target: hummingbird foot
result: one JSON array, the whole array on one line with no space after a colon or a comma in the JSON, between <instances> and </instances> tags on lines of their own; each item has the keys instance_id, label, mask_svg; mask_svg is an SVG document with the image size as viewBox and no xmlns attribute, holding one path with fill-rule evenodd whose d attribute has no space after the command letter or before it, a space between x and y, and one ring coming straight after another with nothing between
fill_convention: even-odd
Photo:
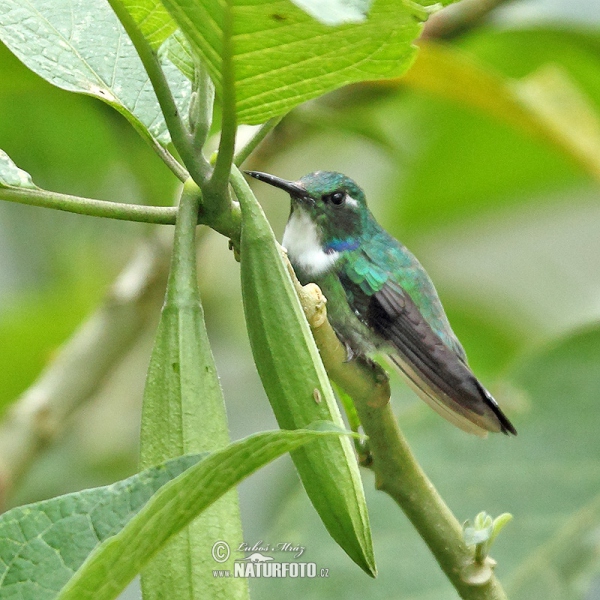
<instances>
[{"instance_id":1,"label":"hummingbird foot","mask_svg":"<svg viewBox=\"0 0 600 600\"><path fill-rule=\"evenodd\" d=\"M344 345L346 353L346 358L343 363L348 363L354 360L358 355L354 349L352 347L347 341L341 341Z\"/></svg>"}]
</instances>

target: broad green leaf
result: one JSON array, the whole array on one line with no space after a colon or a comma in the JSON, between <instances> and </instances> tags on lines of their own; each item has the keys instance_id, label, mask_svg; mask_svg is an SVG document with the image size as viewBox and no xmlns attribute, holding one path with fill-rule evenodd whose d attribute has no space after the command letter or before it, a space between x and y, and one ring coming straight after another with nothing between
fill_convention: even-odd
<instances>
[{"instance_id":1,"label":"broad green leaf","mask_svg":"<svg viewBox=\"0 0 600 600\"><path fill-rule=\"evenodd\" d=\"M161 487L201 460L204 456L186 456L152 468L109 486L86 490L15 508L0 516L0 537L3 541L0 551L0 597L43 600L57 597L63 587L81 567L85 560L102 542L118 533L140 510Z\"/></svg>"},{"instance_id":2,"label":"broad green leaf","mask_svg":"<svg viewBox=\"0 0 600 600\"><path fill-rule=\"evenodd\" d=\"M176 31L177 26L162 3L158 0L121 0L122 5L125 7L153 49L158 49L164 41Z\"/></svg>"},{"instance_id":3,"label":"broad green leaf","mask_svg":"<svg viewBox=\"0 0 600 600\"><path fill-rule=\"evenodd\" d=\"M179 29L166 40L161 48L161 52L166 52L169 59L190 81L193 81L195 76L194 61L189 44Z\"/></svg>"},{"instance_id":4,"label":"broad green leaf","mask_svg":"<svg viewBox=\"0 0 600 600\"><path fill-rule=\"evenodd\" d=\"M403 79L402 83L473 107L505 122L529 135L535 136L549 143L581 165L596 178L600 179L600 117L598 112L572 81L565 71L556 66L545 68L522 80L512 80L504 77L460 51L451 47L429 42L422 44L416 62Z\"/></svg>"},{"instance_id":5,"label":"broad green leaf","mask_svg":"<svg viewBox=\"0 0 600 600\"><path fill-rule=\"evenodd\" d=\"M223 397L207 334L197 285L195 232L197 223L199 189L195 185L187 184L181 199L176 228L170 276L147 377L142 415L141 452L141 467L145 468L179 455L220 449L230 443ZM214 578L210 566L212 562L210 549L216 540L228 540L237 547L243 540L237 495L233 489L170 543L142 573L142 585L146 600L171 596L185 598L225 597L234 599L247 597L247 580L240 578ZM221 568L233 570L233 555Z\"/></svg>"},{"instance_id":6,"label":"broad green leaf","mask_svg":"<svg viewBox=\"0 0 600 600\"><path fill-rule=\"evenodd\" d=\"M165 5L205 64L215 84L217 95L232 94L233 90L224 91L224 74L232 72L235 93L238 121L242 123L257 124L284 113L300 103L352 82L398 77L408 69L417 49L411 44L421 33L420 21L426 19L428 10L420 3L401 0L382 0L375 2L365 22L330 27L314 20L305 12L287 0L261 2L242 0L199 2L192 0L165 0Z\"/></svg>"},{"instance_id":7,"label":"broad green leaf","mask_svg":"<svg viewBox=\"0 0 600 600\"><path fill-rule=\"evenodd\" d=\"M37 188L37 187L33 182L30 174L18 167L4 151L0 150L0 187L12 187Z\"/></svg>"},{"instance_id":8,"label":"broad green leaf","mask_svg":"<svg viewBox=\"0 0 600 600\"><path fill-rule=\"evenodd\" d=\"M243 478L284 453L321 436L336 436L343 432L323 428L313 431L269 432L251 436L215 453L180 457L156 466L110 486L87 490L12 509L0 517L0 597L25 600L78 599L106 600L115 598L146 562L171 537ZM213 561L206 565L212 577L212 568L222 568Z\"/></svg>"},{"instance_id":9,"label":"broad green leaf","mask_svg":"<svg viewBox=\"0 0 600 600\"><path fill-rule=\"evenodd\" d=\"M34 0L24 3L17 0L8 0L0 5L0 39L26 66L54 85L69 91L91 95L105 102L124 115L142 136L155 147L166 145L170 139L156 96L134 47L107 2L103 0ZM177 91L175 98L182 114L186 114L191 91L189 82L169 61L163 65L172 88Z\"/></svg>"},{"instance_id":10,"label":"broad green leaf","mask_svg":"<svg viewBox=\"0 0 600 600\"><path fill-rule=\"evenodd\" d=\"M166 165L158 163L134 129L123 119L108 118L105 109L85 95L69 93L52 85L31 71L0 43L0 115L0 139L4 148L18 165L33 175L34 182L44 189L68 191L82 196L124 200L125 193L129 202L139 202L138 193L142 195L146 204L171 205L175 183L171 172ZM107 188L107 174L116 169L118 164L136 178L130 182L135 187L125 192L123 179L119 177ZM45 211L34 211L40 220ZM56 223L48 227L56 233ZM48 256L47 239L44 255ZM63 240L62 233L57 236Z\"/></svg>"},{"instance_id":11,"label":"broad green leaf","mask_svg":"<svg viewBox=\"0 0 600 600\"><path fill-rule=\"evenodd\" d=\"M343 422L321 359L269 223L241 174L237 170L232 181L242 208L242 225L240 245L242 292L247 327L256 366L279 425L286 429L299 429L316 420L326 420L342 427ZM347 438L322 440L309 448L291 454L306 491L329 533L354 561L373 577L376 573L368 515L359 470L351 443Z\"/></svg>"}]
</instances>

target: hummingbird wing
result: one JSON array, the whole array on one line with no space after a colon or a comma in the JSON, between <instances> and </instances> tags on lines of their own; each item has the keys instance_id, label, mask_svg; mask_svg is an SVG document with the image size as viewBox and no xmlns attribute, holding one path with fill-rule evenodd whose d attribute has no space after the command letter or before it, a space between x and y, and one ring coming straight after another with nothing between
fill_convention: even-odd
<instances>
[{"instance_id":1,"label":"hummingbird wing","mask_svg":"<svg viewBox=\"0 0 600 600\"><path fill-rule=\"evenodd\" d=\"M500 409L496 401L477 379L468 366L464 351L450 328L432 283L414 257L405 251L402 268L408 275L407 284L418 277L417 289L427 290L428 320L411 296L395 278L378 265L374 256L376 250L360 251L347 261L338 276L350 303L359 318L384 341L390 359L417 394L443 417L461 429L483 437L489 431L517 434L515 429ZM384 247L389 249L392 243L388 240Z\"/></svg>"},{"instance_id":2,"label":"hummingbird wing","mask_svg":"<svg viewBox=\"0 0 600 600\"><path fill-rule=\"evenodd\" d=\"M368 324L385 340L391 344L395 352L389 356L419 396L440 414L455 425L468 432L483 436L489 431L517 434L514 427L502 412L495 400L477 379L461 356L448 347L433 330L411 298L397 283L388 280L381 288L370 297L366 316Z\"/></svg>"}]
</instances>

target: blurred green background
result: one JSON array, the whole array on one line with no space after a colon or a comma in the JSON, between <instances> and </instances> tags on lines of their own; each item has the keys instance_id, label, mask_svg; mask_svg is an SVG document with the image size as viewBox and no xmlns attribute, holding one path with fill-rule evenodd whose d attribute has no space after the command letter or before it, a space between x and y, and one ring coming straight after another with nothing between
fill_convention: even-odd
<instances>
[{"instance_id":1,"label":"blurred green background","mask_svg":"<svg viewBox=\"0 0 600 600\"><path fill-rule=\"evenodd\" d=\"M513 599L600 599L600 179L550 144L483 111L401 83L387 86L365 85L344 89L299 108L286 119L247 165L291 179L318 169L339 170L353 177L365 190L375 216L419 257L435 282L455 330L467 350L472 367L497 396L519 431L518 438L472 439L443 421L394 379L394 400L400 423L425 470L460 520L472 519L479 510L515 515L493 548L498 574ZM153 234L153 226L101 220L0 202L0 410L4 411L31 383L88 314L94 310L143 237ZM172 202L177 182L120 116L96 100L58 90L31 73L0 47L0 147L43 188L100 198L167 205ZM372 474L364 473L380 575L374 582L361 573L330 539L303 493L289 459L280 459L240 486L246 542L288 543L307 547L303 559L329 569L330 579L253 581L254 598L292 594L308 598L356 598L428 600L457 597L407 520L388 497L374 490ZM53 443L41 453L9 500L10 506L120 479L136 470L141 395L155 326L155 319L93 398L66 423ZM565 73L595 115L589 135L600 122L600 11L597 0L511 2L495 10L484 22L446 42L490 70L516 81L550 64ZM199 247L200 283L209 331L224 388L233 439L276 426L253 365L244 326L237 265L224 238L208 231ZM254 187L279 237L290 210L286 196L259 183ZM139 595L134 585L128 597Z\"/></svg>"}]
</instances>

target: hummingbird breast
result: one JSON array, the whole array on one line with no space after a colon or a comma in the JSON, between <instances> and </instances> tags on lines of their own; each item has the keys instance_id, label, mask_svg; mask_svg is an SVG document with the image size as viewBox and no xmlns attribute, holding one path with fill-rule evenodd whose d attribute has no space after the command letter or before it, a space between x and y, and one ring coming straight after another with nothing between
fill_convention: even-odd
<instances>
[{"instance_id":1,"label":"hummingbird breast","mask_svg":"<svg viewBox=\"0 0 600 600\"><path fill-rule=\"evenodd\" d=\"M324 250L322 245L321 236L315 223L305 211L297 206L291 215L284 232L282 243L296 271L301 270L306 276L317 277L331 270L339 257L339 252L332 250Z\"/></svg>"}]
</instances>

